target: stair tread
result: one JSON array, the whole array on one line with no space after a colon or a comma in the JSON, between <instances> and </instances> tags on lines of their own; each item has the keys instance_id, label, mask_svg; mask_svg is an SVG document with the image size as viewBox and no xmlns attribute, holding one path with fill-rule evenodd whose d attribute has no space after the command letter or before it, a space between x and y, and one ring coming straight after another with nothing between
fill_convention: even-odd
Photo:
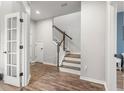
<instances>
[{"instance_id":1,"label":"stair tread","mask_svg":"<svg viewBox=\"0 0 124 93\"><path fill-rule=\"evenodd\" d=\"M78 61L68 60L63 60L63 62L69 63L80 64L82 62Z\"/></svg>"},{"instance_id":2,"label":"stair tread","mask_svg":"<svg viewBox=\"0 0 124 93\"><path fill-rule=\"evenodd\" d=\"M60 67L65 68L76 70L80 71L80 68L78 67L76 67L63 65Z\"/></svg>"},{"instance_id":3,"label":"stair tread","mask_svg":"<svg viewBox=\"0 0 124 93\"><path fill-rule=\"evenodd\" d=\"M80 58L80 54L67 54L65 57L77 58Z\"/></svg>"}]
</instances>

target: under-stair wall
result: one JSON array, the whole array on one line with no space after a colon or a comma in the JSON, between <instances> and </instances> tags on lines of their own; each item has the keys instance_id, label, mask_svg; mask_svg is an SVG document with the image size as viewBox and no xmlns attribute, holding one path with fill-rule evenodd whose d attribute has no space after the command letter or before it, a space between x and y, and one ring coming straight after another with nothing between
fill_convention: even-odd
<instances>
[{"instance_id":1,"label":"under-stair wall","mask_svg":"<svg viewBox=\"0 0 124 93\"><path fill-rule=\"evenodd\" d=\"M66 37L65 40L66 38L65 42L65 45L66 49L74 52L79 53L80 51L80 45L81 41L80 43L81 38L80 40L81 26L81 15L80 11L78 12L77 12L61 16L55 17L53 21L53 24L59 28L71 37L72 37L72 40L71 40ZM60 36L61 38L61 32L60 34L56 31L54 32L53 33L53 38L56 38L54 37L61 39Z\"/></svg>"}]
</instances>

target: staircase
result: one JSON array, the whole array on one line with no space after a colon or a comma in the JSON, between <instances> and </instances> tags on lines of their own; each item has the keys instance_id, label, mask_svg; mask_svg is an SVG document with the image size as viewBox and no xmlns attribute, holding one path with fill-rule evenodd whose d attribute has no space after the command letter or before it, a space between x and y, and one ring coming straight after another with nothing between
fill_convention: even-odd
<instances>
[{"instance_id":1,"label":"staircase","mask_svg":"<svg viewBox=\"0 0 124 93\"><path fill-rule=\"evenodd\" d=\"M67 40L72 40L72 38L59 28L57 26L53 25L53 28L57 29L53 31L57 31L62 34L62 40L60 40L58 39L57 41L57 37L54 41L56 42L57 48L57 67L58 71L61 71L74 74L80 75L80 65L81 63L80 54L76 54L71 52L69 48L68 50L66 43L64 42L68 42L65 40L69 39ZM63 51L64 55L62 53ZM62 51L61 49L62 47Z\"/></svg>"},{"instance_id":2,"label":"staircase","mask_svg":"<svg viewBox=\"0 0 124 93\"><path fill-rule=\"evenodd\" d=\"M68 53L70 54L66 54L64 58L61 66L60 67L60 71L74 74L80 75L80 68L81 64L80 66L81 63L80 54Z\"/></svg>"}]
</instances>

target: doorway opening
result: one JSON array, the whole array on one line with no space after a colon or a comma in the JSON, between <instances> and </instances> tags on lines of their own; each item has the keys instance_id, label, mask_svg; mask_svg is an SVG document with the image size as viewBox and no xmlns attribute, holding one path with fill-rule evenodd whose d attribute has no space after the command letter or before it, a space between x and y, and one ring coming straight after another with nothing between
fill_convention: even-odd
<instances>
[{"instance_id":1,"label":"doorway opening","mask_svg":"<svg viewBox=\"0 0 124 93\"><path fill-rule=\"evenodd\" d=\"M117 44L117 51L116 49L117 55L116 54L117 61L116 59L117 65L117 89L120 90L124 90L124 2L122 1L120 2L118 2L117 7L117 41L116 46Z\"/></svg>"}]
</instances>

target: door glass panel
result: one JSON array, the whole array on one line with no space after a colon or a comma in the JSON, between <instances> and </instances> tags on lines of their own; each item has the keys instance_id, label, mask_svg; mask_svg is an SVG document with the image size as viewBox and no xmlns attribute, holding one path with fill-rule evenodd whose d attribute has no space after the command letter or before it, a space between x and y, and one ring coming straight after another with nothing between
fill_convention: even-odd
<instances>
[{"instance_id":1,"label":"door glass panel","mask_svg":"<svg viewBox=\"0 0 124 93\"><path fill-rule=\"evenodd\" d=\"M11 66L7 66L7 75L10 76L11 76Z\"/></svg>"},{"instance_id":2,"label":"door glass panel","mask_svg":"<svg viewBox=\"0 0 124 93\"><path fill-rule=\"evenodd\" d=\"M12 40L16 40L16 29L13 29L12 32Z\"/></svg>"},{"instance_id":3,"label":"door glass panel","mask_svg":"<svg viewBox=\"0 0 124 93\"><path fill-rule=\"evenodd\" d=\"M18 62L17 57L18 56L17 53L18 53L17 50L17 44L19 43L16 43L20 41L17 41L17 37L18 39L17 34L17 17L11 17L13 18L8 18L7 21L7 75L13 77L17 77L17 60Z\"/></svg>"},{"instance_id":4,"label":"door glass panel","mask_svg":"<svg viewBox=\"0 0 124 93\"><path fill-rule=\"evenodd\" d=\"M10 43L12 44L12 52L16 52L16 42L15 42Z\"/></svg>"},{"instance_id":5,"label":"door glass panel","mask_svg":"<svg viewBox=\"0 0 124 93\"><path fill-rule=\"evenodd\" d=\"M16 65L16 54L12 54L12 65Z\"/></svg>"},{"instance_id":6,"label":"door glass panel","mask_svg":"<svg viewBox=\"0 0 124 93\"><path fill-rule=\"evenodd\" d=\"M15 17L13 17L12 24L12 28L16 28L17 24L17 18Z\"/></svg>"},{"instance_id":7,"label":"door glass panel","mask_svg":"<svg viewBox=\"0 0 124 93\"><path fill-rule=\"evenodd\" d=\"M12 66L12 77L16 77L17 76L16 67L17 66Z\"/></svg>"},{"instance_id":8,"label":"door glass panel","mask_svg":"<svg viewBox=\"0 0 124 93\"><path fill-rule=\"evenodd\" d=\"M12 36L11 35L11 30L8 30L8 40L11 40Z\"/></svg>"},{"instance_id":9,"label":"door glass panel","mask_svg":"<svg viewBox=\"0 0 124 93\"><path fill-rule=\"evenodd\" d=\"M11 29L11 18L8 18L7 22L8 20L7 24L7 28L10 29Z\"/></svg>"},{"instance_id":10,"label":"door glass panel","mask_svg":"<svg viewBox=\"0 0 124 93\"><path fill-rule=\"evenodd\" d=\"M11 54L8 54L7 57L7 64L11 64Z\"/></svg>"},{"instance_id":11,"label":"door glass panel","mask_svg":"<svg viewBox=\"0 0 124 93\"><path fill-rule=\"evenodd\" d=\"M11 42L8 42L7 47L8 45L8 52L9 54L12 50L12 47Z\"/></svg>"}]
</instances>

